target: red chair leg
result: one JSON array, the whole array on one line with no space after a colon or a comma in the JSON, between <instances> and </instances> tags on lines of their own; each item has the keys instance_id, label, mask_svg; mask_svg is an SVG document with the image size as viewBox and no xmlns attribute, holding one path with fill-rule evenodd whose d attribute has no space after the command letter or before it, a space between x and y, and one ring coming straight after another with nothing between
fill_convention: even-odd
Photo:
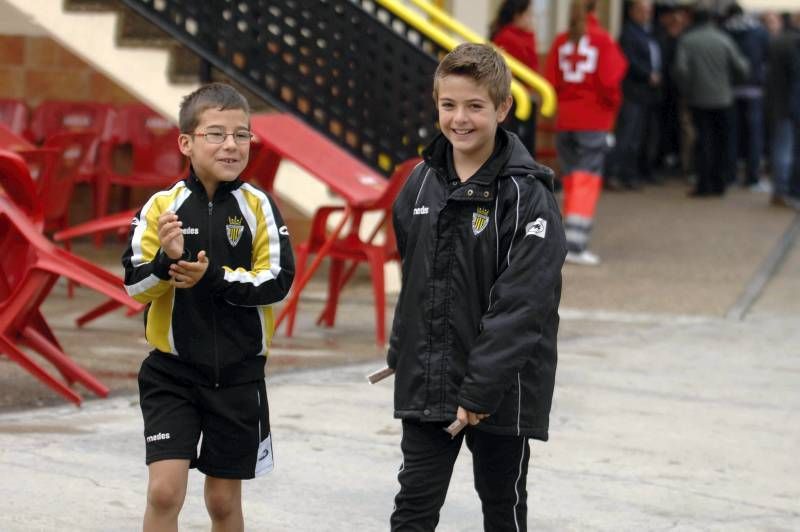
<instances>
[{"instance_id":1,"label":"red chair leg","mask_svg":"<svg viewBox=\"0 0 800 532\"><path fill-rule=\"evenodd\" d=\"M106 175L97 175L95 183L95 219L99 219L105 217L108 212L108 207L111 185ZM104 233L102 232L96 232L93 239L96 247L101 247L103 243Z\"/></svg>"},{"instance_id":2,"label":"red chair leg","mask_svg":"<svg viewBox=\"0 0 800 532\"><path fill-rule=\"evenodd\" d=\"M58 349L64 351L48 324L39 310L38 310L31 316L30 325L36 329L41 334L52 344Z\"/></svg>"},{"instance_id":3,"label":"red chair leg","mask_svg":"<svg viewBox=\"0 0 800 532\"><path fill-rule=\"evenodd\" d=\"M120 211L125 211L130 209L130 207L132 196L132 189L129 187L123 187L121 191L120 206Z\"/></svg>"},{"instance_id":4,"label":"red chair leg","mask_svg":"<svg viewBox=\"0 0 800 532\"><path fill-rule=\"evenodd\" d=\"M332 328L335 324L336 311L338 306L339 295L342 287L342 272L344 265L344 261L337 259L332 259L329 272L328 295L325 308L317 320L317 325L324 325Z\"/></svg>"},{"instance_id":5,"label":"red chair leg","mask_svg":"<svg viewBox=\"0 0 800 532\"><path fill-rule=\"evenodd\" d=\"M117 309L123 306L120 302L113 300L109 300L78 317L76 320L76 324L78 327L82 327L87 323L99 317ZM131 310L131 314L136 312Z\"/></svg>"},{"instance_id":6,"label":"red chair leg","mask_svg":"<svg viewBox=\"0 0 800 532\"><path fill-rule=\"evenodd\" d=\"M71 280L67 280L67 295L70 299L74 297L74 290L77 283ZM63 244L66 251L71 252L71 244L69 240L66 240ZM60 228L64 229L65 227Z\"/></svg>"},{"instance_id":7,"label":"red chair leg","mask_svg":"<svg viewBox=\"0 0 800 532\"><path fill-rule=\"evenodd\" d=\"M25 342L52 363L65 377L70 382L78 382L84 385L88 389L101 397L105 397L109 394L109 389L87 371L81 367L65 354L61 351L57 349L51 344L37 331L31 327L27 327L22 333L22 337Z\"/></svg>"},{"instance_id":8,"label":"red chair leg","mask_svg":"<svg viewBox=\"0 0 800 532\"><path fill-rule=\"evenodd\" d=\"M385 297L384 268L385 258L381 250L372 248L365 250L369 261L373 286L375 309L376 333L376 342L379 347L383 347L385 343Z\"/></svg>"},{"instance_id":9,"label":"red chair leg","mask_svg":"<svg viewBox=\"0 0 800 532\"><path fill-rule=\"evenodd\" d=\"M308 244L300 244L296 250L296 263L295 280L303 278L306 269L309 252ZM291 337L293 331L297 310L299 305L299 301L288 313L287 320L286 333L287 337ZM275 329L277 329L279 325L279 321L276 321Z\"/></svg>"},{"instance_id":10,"label":"red chair leg","mask_svg":"<svg viewBox=\"0 0 800 532\"><path fill-rule=\"evenodd\" d=\"M64 383L48 373L40 366L33 361L12 342L4 336L0 336L0 350L30 373L50 388L64 397L68 400L79 406L82 401L80 396L72 390Z\"/></svg>"}]
</instances>

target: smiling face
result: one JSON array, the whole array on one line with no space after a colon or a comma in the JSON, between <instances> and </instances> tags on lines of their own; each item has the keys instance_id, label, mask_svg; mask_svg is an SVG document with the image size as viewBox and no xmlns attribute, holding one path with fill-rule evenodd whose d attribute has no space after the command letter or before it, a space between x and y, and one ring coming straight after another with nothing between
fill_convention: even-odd
<instances>
[{"instance_id":1,"label":"smiling face","mask_svg":"<svg viewBox=\"0 0 800 532\"><path fill-rule=\"evenodd\" d=\"M230 109L222 110L211 108L201 112L198 123L191 135L184 133L179 136L179 147L182 153L190 158L195 173L211 198L219 183L233 181L242 173L248 163L250 142L237 143L232 133L249 131L249 118L247 113L240 109ZM227 134L221 144L210 143L203 134L212 132L220 132Z\"/></svg>"},{"instance_id":2,"label":"smiling face","mask_svg":"<svg viewBox=\"0 0 800 532\"><path fill-rule=\"evenodd\" d=\"M494 139L498 124L504 120L511 106L511 97L496 107L491 99L488 89L467 76L452 74L440 79L438 84L437 105L440 125L442 132L452 145L455 160L482 164L491 154L494 148Z\"/></svg>"}]
</instances>

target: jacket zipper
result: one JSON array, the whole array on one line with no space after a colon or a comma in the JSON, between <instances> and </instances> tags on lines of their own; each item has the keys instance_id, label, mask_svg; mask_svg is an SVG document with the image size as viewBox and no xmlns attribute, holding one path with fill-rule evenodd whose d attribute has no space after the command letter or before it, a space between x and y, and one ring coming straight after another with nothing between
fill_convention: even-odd
<instances>
[{"instance_id":1,"label":"jacket zipper","mask_svg":"<svg viewBox=\"0 0 800 532\"><path fill-rule=\"evenodd\" d=\"M212 325L213 348L214 358L214 387L219 388L220 373L218 352L217 345L216 320L216 315L213 304L211 305ZM209 218L208 223L208 246L207 255L212 257L212 246L213 238L212 234L213 208L213 201L208 201L208 214Z\"/></svg>"}]
</instances>

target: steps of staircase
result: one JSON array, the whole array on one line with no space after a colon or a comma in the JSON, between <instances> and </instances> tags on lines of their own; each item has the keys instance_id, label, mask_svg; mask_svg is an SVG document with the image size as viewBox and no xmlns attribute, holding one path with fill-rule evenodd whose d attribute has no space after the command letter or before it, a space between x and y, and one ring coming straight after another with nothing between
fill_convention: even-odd
<instances>
[{"instance_id":1,"label":"steps of staircase","mask_svg":"<svg viewBox=\"0 0 800 532\"><path fill-rule=\"evenodd\" d=\"M65 11L86 11L103 12L120 11L125 8L116 0L64 0L64 7Z\"/></svg>"},{"instance_id":2,"label":"steps of staircase","mask_svg":"<svg viewBox=\"0 0 800 532\"><path fill-rule=\"evenodd\" d=\"M133 11L127 10L120 13L118 17L117 36L117 43L121 46L138 46L161 47L167 48L172 46L176 42L171 36L149 21Z\"/></svg>"},{"instance_id":3,"label":"steps of staircase","mask_svg":"<svg viewBox=\"0 0 800 532\"><path fill-rule=\"evenodd\" d=\"M201 65L201 58L187 48L174 41L169 48L168 75L170 82L175 83L197 83L199 80L199 76Z\"/></svg>"}]
</instances>

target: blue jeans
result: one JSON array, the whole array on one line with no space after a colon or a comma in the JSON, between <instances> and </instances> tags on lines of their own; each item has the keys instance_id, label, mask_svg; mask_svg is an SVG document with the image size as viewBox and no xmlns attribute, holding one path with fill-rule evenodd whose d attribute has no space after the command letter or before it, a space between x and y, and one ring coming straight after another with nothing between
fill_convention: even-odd
<instances>
[{"instance_id":1,"label":"blue jeans","mask_svg":"<svg viewBox=\"0 0 800 532\"><path fill-rule=\"evenodd\" d=\"M734 115L735 123L734 127L735 133L731 137L733 152L738 160L740 154L745 159L746 165L745 184L756 184L759 179L759 172L763 150L764 122L763 98L736 98L735 103L736 111Z\"/></svg>"},{"instance_id":2,"label":"blue jeans","mask_svg":"<svg viewBox=\"0 0 800 532\"><path fill-rule=\"evenodd\" d=\"M800 162L800 139L797 134L799 128L790 118L782 118L775 123L773 128L771 156L772 164L774 195L782 196L789 195L792 191L792 180L795 168Z\"/></svg>"}]
</instances>

